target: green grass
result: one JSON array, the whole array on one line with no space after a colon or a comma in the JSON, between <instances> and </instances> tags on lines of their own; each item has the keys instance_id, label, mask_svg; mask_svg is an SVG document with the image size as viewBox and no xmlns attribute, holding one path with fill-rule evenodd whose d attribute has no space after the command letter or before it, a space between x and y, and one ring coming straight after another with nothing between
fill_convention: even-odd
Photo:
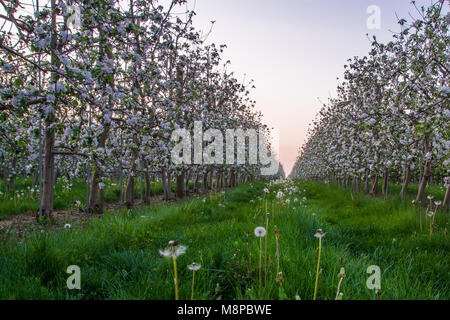
<instances>
[{"instance_id":1,"label":"green grass","mask_svg":"<svg viewBox=\"0 0 450 320\"><path fill-rule=\"evenodd\" d=\"M39 206L39 187L32 184L32 178L18 178L15 182L15 186L14 191L6 191L2 183L0 181L0 220L16 215L20 214L37 213ZM87 194L86 183L81 178L71 182L64 178L59 178L55 186L54 211L71 209L75 208L75 201L80 201L85 207ZM105 181L106 186L104 190L104 198L106 203L116 203L120 201L120 186L118 181ZM157 182L152 182L150 190L152 196L163 194L162 182ZM135 184L135 198L140 198L140 179ZM124 185L124 191L126 186ZM175 187L172 185L172 189Z\"/></svg>"},{"instance_id":2,"label":"green grass","mask_svg":"<svg viewBox=\"0 0 450 320\"><path fill-rule=\"evenodd\" d=\"M445 195L446 190L444 184L429 184L426 189L426 196L430 195L437 199L443 199ZM394 199L398 199L398 195L400 194L402 189L402 185L400 184L389 183L388 188L388 197L394 197ZM410 183L406 191L406 197L411 200L416 198L419 189L419 185L417 184ZM382 184L384 183L380 180L379 182L378 194L381 196Z\"/></svg>"},{"instance_id":3,"label":"green grass","mask_svg":"<svg viewBox=\"0 0 450 320\"><path fill-rule=\"evenodd\" d=\"M341 288L345 299L377 299L377 295L366 287L367 267L377 264L381 269L382 299L450 299L450 271L448 231L449 212L439 212L436 219L437 232L430 239L426 230L418 231L413 208L410 202L395 198L384 200L360 194L354 195L338 187L316 183L296 183L298 191L289 196L291 203L283 206L279 212L274 192L280 187L272 186L267 209L271 212L268 236L268 282L259 289L258 276L259 242L253 232L254 228L266 224L263 195L264 182L243 185L220 195L169 205L158 205L126 212L107 212L104 218L91 220L83 227L74 225L71 229L49 229L31 234L25 240L11 239L0 244L0 299L174 299L172 263L158 254L158 249L164 248L170 240L177 240L188 247L186 253L177 259L180 287L180 299L190 299L191 273L186 267L193 262L201 263L202 267L196 274L195 299L313 299L318 240L313 235L319 227L324 231L318 299L335 299L339 269L344 266L347 275ZM81 269L81 290L68 290L66 286L66 270L69 265L78 265ZM283 283L280 287L275 281L276 266L274 224L280 232L280 268L283 273ZM306 199L301 206L293 198Z\"/></svg>"}]
</instances>

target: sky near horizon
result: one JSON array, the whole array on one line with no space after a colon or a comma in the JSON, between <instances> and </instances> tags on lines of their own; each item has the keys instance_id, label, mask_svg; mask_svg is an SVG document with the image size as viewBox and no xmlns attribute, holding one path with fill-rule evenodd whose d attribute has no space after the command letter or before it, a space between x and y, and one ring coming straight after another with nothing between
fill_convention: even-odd
<instances>
[{"instance_id":1,"label":"sky near horizon","mask_svg":"<svg viewBox=\"0 0 450 320\"><path fill-rule=\"evenodd\" d=\"M281 0L274 1L256 0L188 0L188 7L198 13L194 18L194 27L205 32L210 29L211 21L216 21L207 41L227 45L224 55L224 61L231 59L230 70L234 71L237 79L254 79L256 88L252 92L252 98L256 100L256 106L263 114L263 121L272 128L278 129L280 136L280 160L288 176L294 164L300 147L305 141L308 127L321 107L329 98L334 96L338 82L337 77L342 78L347 59L368 54L371 43L366 34L373 35L385 43L392 39L392 31L398 32L400 28L395 14L410 21L409 13L417 17L417 12L409 0ZM369 29L366 22L373 13L366 13L370 5L377 5L380 10L380 29ZM429 5L432 0L417 0L416 5Z\"/></svg>"}]
</instances>

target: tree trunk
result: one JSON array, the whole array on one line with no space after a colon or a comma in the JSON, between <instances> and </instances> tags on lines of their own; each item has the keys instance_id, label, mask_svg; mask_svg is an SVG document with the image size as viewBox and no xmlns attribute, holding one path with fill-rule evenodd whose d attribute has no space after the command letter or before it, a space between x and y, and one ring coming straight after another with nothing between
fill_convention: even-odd
<instances>
[{"instance_id":1,"label":"tree trunk","mask_svg":"<svg viewBox=\"0 0 450 320\"><path fill-rule=\"evenodd\" d=\"M134 193L135 181L134 176L130 173L128 176L127 181L125 195L125 205L126 205L128 209L131 209L133 207L134 203Z\"/></svg>"},{"instance_id":2,"label":"tree trunk","mask_svg":"<svg viewBox=\"0 0 450 320\"><path fill-rule=\"evenodd\" d=\"M95 166L94 166L93 170L93 174L90 182L91 188L89 195L89 212L86 213L90 214L92 212L97 212L98 207L97 202L97 198L99 190L99 186L100 178L101 175L99 171L99 167Z\"/></svg>"},{"instance_id":3,"label":"tree trunk","mask_svg":"<svg viewBox=\"0 0 450 320\"><path fill-rule=\"evenodd\" d=\"M423 197L428 180L431 174L431 157L429 160L427 157L426 162L424 168L422 178L419 187L418 193L416 199L419 203ZM427 139L425 142L425 154L428 154L429 151L429 147Z\"/></svg>"},{"instance_id":4,"label":"tree trunk","mask_svg":"<svg viewBox=\"0 0 450 320\"><path fill-rule=\"evenodd\" d=\"M97 199L99 192L99 184L103 173L100 165L96 163L94 166L94 173L92 177L91 184L91 189L89 201L89 207L93 212L98 213L103 213L100 208L103 208L103 204L100 204ZM109 131L109 126L106 126L100 136L99 141L99 146L104 149L106 145L106 141Z\"/></svg>"},{"instance_id":5,"label":"tree trunk","mask_svg":"<svg viewBox=\"0 0 450 320\"><path fill-rule=\"evenodd\" d=\"M208 185L208 189L211 190L212 190L213 186L213 181L214 169L211 169L209 177Z\"/></svg>"},{"instance_id":6,"label":"tree trunk","mask_svg":"<svg viewBox=\"0 0 450 320\"><path fill-rule=\"evenodd\" d=\"M383 186L382 191L383 195L385 198L387 197L388 189L389 170L389 169L390 168L386 168L384 169L383 180Z\"/></svg>"},{"instance_id":7,"label":"tree trunk","mask_svg":"<svg viewBox=\"0 0 450 320\"><path fill-rule=\"evenodd\" d=\"M216 177L216 187L219 191L221 188L221 176L222 172L217 172Z\"/></svg>"},{"instance_id":8,"label":"tree trunk","mask_svg":"<svg viewBox=\"0 0 450 320\"><path fill-rule=\"evenodd\" d=\"M182 199L184 196L184 174L183 172L176 176L176 195L178 199Z\"/></svg>"},{"instance_id":9,"label":"tree trunk","mask_svg":"<svg viewBox=\"0 0 450 320\"><path fill-rule=\"evenodd\" d=\"M206 193L207 191L207 181L208 171L207 171L203 174L202 181L202 193Z\"/></svg>"},{"instance_id":10,"label":"tree trunk","mask_svg":"<svg viewBox=\"0 0 450 320\"><path fill-rule=\"evenodd\" d=\"M54 188L53 184L54 164L54 156L53 151L55 140L55 136L54 129L50 125L54 120L54 116L52 113L46 120L46 124L44 134L44 151L43 170L42 213L43 217L47 218L51 217L53 209L53 202ZM56 52L57 47L56 30L57 26L56 21L56 0L51 0L51 45L52 51L50 64L56 68L60 65ZM58 74L52 71L50 81L56 84L58 78Z\"/></svg>"},{"instance_id":11,"label":"tree trunk","mask_svg":"<svg viewBox=\"0 0 450 320\"><path fill-rule=\"evenodd\" d=\"M53 128L49 128L49 124L45 127L44 138L44 148L43 171L43 179L42 202L42 213L43 217L47 218L51 217L53 208L53 197L54 189L53 185L54 163L54 158L53 149L55 140L55 136Z\"/></svg>"},{"instance_id":12,"label":"tree trunk","mask_svg":"<svg viewBox=\"0 0 450 320\"><path fill-rule=\"evenodd\" d=\"M34 186L38 186L39 184L39 169L36 169L33 177L33 184Z\"/></svg>"},{"instance_id":13,"label":"tree trunk","mask_svg":"<svg viewBox=\"0 0 450 320\"><path fill-rule=\"evenodd\" d=\"M418 195L417 193L416 201L421 201L425 192L425 189L429 178L431 174L431 160L428 160L427 158L425 165L423 175L419 186Z\"/></svg>"},{"instance_id":14,"label":"tree trunk","mask_svg":"<svg viewBox=\"0 0 450 320\"><path fill-rule=\"evenodd\" d=\"M450 199L450 185L448 185L446 189L446 192L444 200L442 206L443 208L447 208L449 207Z\"/></svg>"},{"instance_id":15,"label":"tree trunk","mask_svg":"<svg viewBox=\"0 0 450 320\"><path fill-rule=\"evenodd\" d=\"M194 187L193 191L194 193L198 193L199 188L198 183L199 185L199 179L200 175L198 171L197 173L196 171L194 183Z\"/></svg>"},{"instance_id":16,"label":"tree trunk","mask_svg":"<svg viewBox=\"0 0 450 320\"><path fill-rule=\"evenodd\" d=\"M404 197L407 191L408 186L410 181L411 170L409 164L407 168L402 186L401 195L401 197Z\"/></svg>"},{"instance_id":17,"label":"tree trunk","mask_svg":"<svg viewBox=\"0 0 450 320\"><path fill-rule=\"evenodd\" d=\"M372 196L376 196L378 191L378 179L379 179L377 174L376 174L373 179L372 182L372 187L370 193Z\"/></svg>"},{"instance_id":18,"label":"tree trunk","mask_svg":"<svg viewBox=\"0 0 450 320\"><path fill-rule=\"evenodd\" d=\"M190 191L190 188L189 183L191 179L192 174L192 170L188 170L185 178L185 188L184 192L185 196L188 196Z\"/></svg>"}]
</instances>

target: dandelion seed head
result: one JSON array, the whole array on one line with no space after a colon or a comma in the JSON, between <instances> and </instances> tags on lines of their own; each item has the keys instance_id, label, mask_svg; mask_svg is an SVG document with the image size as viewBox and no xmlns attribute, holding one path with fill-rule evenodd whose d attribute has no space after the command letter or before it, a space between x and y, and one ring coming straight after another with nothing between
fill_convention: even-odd
<instances>
[{"instance_id":1,"label":"dandelion seed head","mask_svg":"<svg viewBox=\"0 0 450 320\"><path fill-rule=\"evenodd\" d=\"M168 246L163 250L159 250L159 254L164 257L167 258L176 258L181 255L183 255L186 251L186 247L178 244L178 241L174 240L170 241L169 240Z\"/></svg>"},{"instance_id":2,"label":"dandelion seed head","mask_svg":"<svg viewBox=\"0 0 450 320\"><path fill-rule=\"evenodd\" d=\"M164 257L166 258L170 258L171 256L171 251L169 249L165 249L163 250L159 250L159 254Z\"/></svg>"},{"instance_id":3,"label":"dandelion seed head","mask_svg":"<svg viewBox=\"0 0 450 320\"><path fill-rule=\"evenodd\" d=\"M263 227L258 227L256 228L255 228L254 232L256 236L256 237L260 237L260 238L265 236L266 232L265 228Z\"/></svg>"},{"instance_id":4,"label":"dandelion seed head","mask_svg":"<svg viewBox=\"0 0 450 320\"><path fill-rule=\"evenodd\" d=\"M198 271L201 267L201 265L197 263L193 262L192 264L188 265L188 269L192 271Z\"/></svg>"},{"instance_id":5,"label":"dandelion seed head","mask_svg":"<svg viewBox=\"0 0 450 320\"><path fill-rule=\"evenodd\" d=\"M319 238L323 238L325 234L322 230L323 229L318 229L314 235L314 237Z\"/></svg>"}]
</instances>

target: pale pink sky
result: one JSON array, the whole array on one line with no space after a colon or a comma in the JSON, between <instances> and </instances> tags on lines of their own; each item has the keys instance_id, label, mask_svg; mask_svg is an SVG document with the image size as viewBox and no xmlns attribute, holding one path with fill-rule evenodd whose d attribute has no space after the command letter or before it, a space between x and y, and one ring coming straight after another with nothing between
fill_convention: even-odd
<instances>
[{"instance_id":1,"label":"pale pink sky","mask_svg":"<svg viewBox=\"0 0 450 320\"><path fill-rule=\"evenodd\" d=\"M257 107L264 115L264 122L270 126L280 130L280 158L286 173L289 174L296 159L299 147L304 143L308 126L321 106L319 99L324 102L335 93L337 82L336 78L342 76L346 60L357 55L366 55L370 49L370 42L365 34L376 35L379 40L387 41L391 39L392 34L389 30L399 30L395 16L395 11L402 17L408 18L408 12L416 13L409 0L279 0L275 1L251 0L189 0L189 8L195 8L197 15L194 20L194 25L201 30L208 31L212 20L216 21L212 34L208 37L208 41L228 45L223 57L232 61L231 68L240 80L246 73L248 78L254 79L256 87L252 94L257 103ZM370 15L366 11L370 5L377 5L381 10L381 30L368 30L366 22ZM429 4L431 0L421 0L418 4Z\"/></svg>"}]
</instances>

